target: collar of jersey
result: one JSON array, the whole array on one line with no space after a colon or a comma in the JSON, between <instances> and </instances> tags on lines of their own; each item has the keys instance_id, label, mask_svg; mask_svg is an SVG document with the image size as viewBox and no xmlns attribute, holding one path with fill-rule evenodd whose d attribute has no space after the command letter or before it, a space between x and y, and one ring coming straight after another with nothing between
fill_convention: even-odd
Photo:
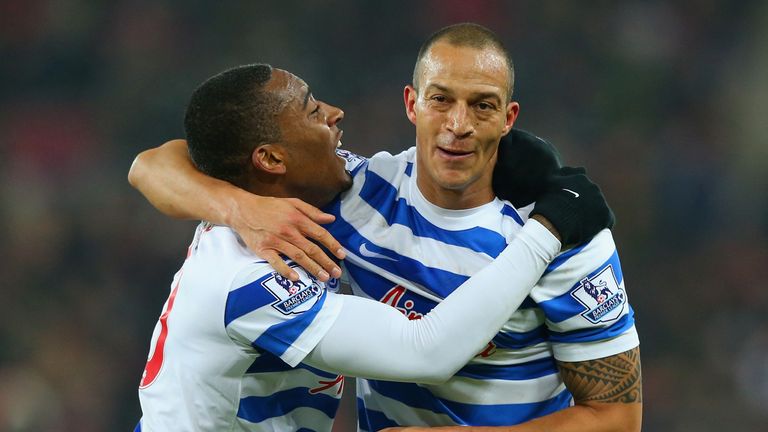
<instances>
[{"instance_id":1,"label":"collar of jersey","mask_svg":"<svg viewBox=\"0 0 768 432\"><path fill-rule=\"evenodd\" d=\"M489 213L496 214L502 209L503 203L500 199L496 198L492 201L474 208L464 209L446 209L438 206L428 201L423 195L419 189L417 183L417 171L415 157L414 159L412 173L409 179L409 194L408 201L419 213L432 223L444 229L456 230L473 228L479 225L478 216Z\"/></svg>"}]
</instances>

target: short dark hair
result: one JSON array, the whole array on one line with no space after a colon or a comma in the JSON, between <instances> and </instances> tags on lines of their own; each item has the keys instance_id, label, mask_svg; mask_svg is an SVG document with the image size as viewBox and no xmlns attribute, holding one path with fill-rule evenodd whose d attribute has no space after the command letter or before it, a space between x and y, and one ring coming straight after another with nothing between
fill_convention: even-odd
<instances>
[{"instance_id":1,"label":"short dark hair","mask_svg":"<svg viewBox=\"0 0 768 432\"><path fill-rule=\"evenodd\" d=\"M466 47L470 47L478 49L492 48L498 51L504 58L507 63L509 74L508 98L507 103L511 100L514 88L514 66L512 58L510 54L498 36L491 30L481 25L474 23L460 23L445 27L432 34L422 45L418 53L415 65L412 79L414 88L418 89L418 80L420 72L420 66L423 58L434 44L443 40L453 46Z\"/></svg>"},{"instance_id":2,"label":"short dark hair","mask_svg":"<svg viewBox=\"0 0 768 432\"><path fill-rule=\"evenodd\" d=\"M251 154L257 146L264 143L279 141L281 137L280 130L276 117L283 108L281 97L277 94L265 90L264 86L272 77L272 67L267 64L250 64L229 69L208 79L193 92L185 114L184 125L191 159L200 171L212 177L228 181L242 187L251 162Z\"/></svg>"}]
</instances>

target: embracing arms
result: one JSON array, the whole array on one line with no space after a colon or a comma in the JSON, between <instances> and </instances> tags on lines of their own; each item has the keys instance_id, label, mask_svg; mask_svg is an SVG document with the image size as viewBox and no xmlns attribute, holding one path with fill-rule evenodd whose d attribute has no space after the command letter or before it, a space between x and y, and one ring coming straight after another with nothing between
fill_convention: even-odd
<instances>
[{"instance_id":1,"label":"embracing arms","mask_svg":"<svg viewBox=\"0 0 768 432\"><path fill-rule=\"evenodd\" d=\"M130 184L137 189L160 211L170 217L181 219L200 219L231 227L237 232L251 249L270 263L280 274L294 281L299 277L279 256L283 254L323 281L340 275L341 269L323 250L310 240L314 240L339 259L344 259L344 252L339 243L320 225L334 221L334 216L323 212L315 207L295 198L277 198L254 195L227 182L209 177L198 171L189 157L186 140L177 139L140 153L133 162L128 177ZM525 131L514 129L501 140L497 165L494 171L493 186L497 195L512 202L517 207L528 205L544 192L547 177L560 166L559 154L553 145Z\"/></svg>"},{"instance_id":2,"label":"embracing arms","mask_svg":"<svg viewBox=\"0 0 768 432\"><path fill-rule=\"evenodd\" d=\"M447 381L491 340L509 318L510 312L518 308L560 248L560 242L542 225L535 220L529 220L519 234L495 260L460 286L421 319L410 320L398 310L386 304L354 296L344 296L341 312L333 325L314 349L303 361L309 365L347 375L378 379L428 383L435 384Z\"/></svg>"},{"instance_id":3,"label":"embracing arms","mask_svg":"<svg viewBox=\"0 0 768 432\"><path fill-rule=\"evenodd\" d=\"M189 156L185 140L172 140L159 147L147 150L138 155L131 166L128 177L130 184L137 189L160 211L170 217L181 219L203 219L217 224L229 226L239 233L248 246L281 274L295 281L299 277L278 254L283 253L324 282L330 277L338 277L342 274L339 266L316 245L306 238L316 240L341 260L345 256L340 244L319 224L333 222L334 216L323 212L313 206L295 198L277 198L254 195L225 181L206 176L196 169Z\"/></svg>"}]
</instances>

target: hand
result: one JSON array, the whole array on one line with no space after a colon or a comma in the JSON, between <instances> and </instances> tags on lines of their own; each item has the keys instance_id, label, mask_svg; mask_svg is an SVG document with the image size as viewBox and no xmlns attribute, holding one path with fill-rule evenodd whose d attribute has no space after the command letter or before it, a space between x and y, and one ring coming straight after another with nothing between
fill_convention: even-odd
<instances>
[{"instance_id":1,"label":"hand","mask_svg":"<svg viewBox=\"0 0 768 432\"><path fill-rule=\"evenodd\" d=\"M378 432L432 432L436 429L439 430L444 428L439 428L417 427L392 427L390 428L383 429Z\"/></svg>"},{"instance_id":2,"label":"hand","mask_svg":"<svg viewBox=\"0 0 768 432\"><path fill-rule=\"evenodd\" d=\"M444 432L465 432L469 430L467 427L461 426L449 426L447 427L393 427L379 430L379 432Z\"/></svg>"},{"instance_id":3,"label":"hand","mask_svg":"<svg viewBox=\"0 0 768 432\"><path fill-rule=\"evenodd\" d=\"M560 156L556 148L548 142L534 135L520 129L513 129L501 139L498 150L497 162L493 174L493 190L498 197L509 201L517 208L523 207L535 201L539 195L545 192L547 178L561 167Z\"/></svg>"},{"instance_id":4,"label":"hand","mask_svg":"<svg viewBox=\"0 0 768 432\"><path fill-rule=\"evenodd\" d=\"M567 247L587 241L603 229L612 228L615 222L615 217L598 186L589 179L584 168L563 167L550 176L546 183L546 192L539 197L530 216L540 215L546 218L560 234L562 244Z\"/></svg>"},{"instance_id":5,"label":"hand","mask_svg":"<svg viewBox=\"0 0 768 432\"><path fill-rule=\"evenodd\" d=\"M319 246L310 240L315 240L339 259L343 259L346 255L340 244L320 224L333 222L336 217L321 211L315 207L295 198L279 198L256 196L240 189L231 206L231 209L227 217L227 224L237 232L249 248L266 261L280 274L294 281L298 280L299 275L286 264L280 254L287 256L323 282L332 277L337 278L341 276L341 269Z\"/></svg>"}]
</instances>

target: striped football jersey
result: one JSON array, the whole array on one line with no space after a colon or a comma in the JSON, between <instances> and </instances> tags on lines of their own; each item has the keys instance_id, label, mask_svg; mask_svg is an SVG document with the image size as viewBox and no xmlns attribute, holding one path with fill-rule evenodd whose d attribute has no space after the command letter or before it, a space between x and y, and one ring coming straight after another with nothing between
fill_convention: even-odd
<instances>
[{"instance_id":1,"label":"striped football jersey","mask_svg":"<svg viewBox=\"0 0 768 432\"><path fill-rule=\"evenodd\" d=\"M186 260L174 279L169 297L152 337L149 359L141 381L139 393L143 416L137 431L330 431L343 387L343 377L315 369L301 362L323 337L339 314L341 304L338 296L328 295L325 284L315 279L295 264L291 264L301 277L297 283L278 276L268 264L251 253L237 235L229 228L202 223L197 230Z\"/></svg>"},{"instance_id":2,"label":"striped football jersey","mask_svg":"<svg viewBox=\"0 0 768 432\"><path fill-rule=\"evenodd\" d=\"M550 265L519 310L510 312L509 320L483 351L444 385L426 385L357 379L359 430L374 431L391 426L488 425L513 425L566 408L574 402L558 373L556 361L582 361L621 353L638 345L632 309L628 303L620 262L610 231L604 230L590 241L560 254ZM447 210L433 205L424 198L416 186L415 147L397 155L380 153L363 162L349 154L342 155L356 162L353 187L325 209L337 216L328 229L348 251L344 265L355 294L387 303L412 319L420 318L473 274L493 260L515 236L527 219L532 206L517 210L508 202L498 199L478 207L464 210Z\"/></svg>"}]
</instances>

